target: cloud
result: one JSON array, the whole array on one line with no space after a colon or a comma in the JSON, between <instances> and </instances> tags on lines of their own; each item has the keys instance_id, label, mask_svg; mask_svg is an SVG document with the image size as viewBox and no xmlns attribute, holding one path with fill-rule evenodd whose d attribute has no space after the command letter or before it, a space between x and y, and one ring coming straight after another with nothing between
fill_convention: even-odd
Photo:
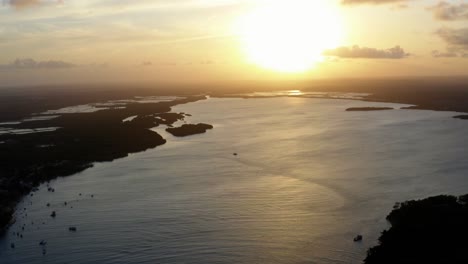
<instances>
[{"instance_id":1,"label":"cloud","mask_svg":"<svg viewBox=\"0 0 468 264\"><path fill-rule=\"evenodd\" d=\"M437 31L436 34L441 38L448 44L450 48L454 49L467 50L468 52L468 27L466 28L455 29L447 28L442 28Z\"/></svg>"},{"instance_id":2,"label":"cloud","mask_svg":"<svg viewBox=\"0 0 468 264\"><path fill-rule=\"evenodd\" d=\"M444 1L440 2L436 5L429 8L427 9L433 11L434 17L439 20L453 21L454 20L468 20L468 4L466 3L460 3L459 5L448 3Z\"/></svg>"},{"instance_id":3,"label":"cloud","mask_svg":"<svg viewBox=\"0 0 468 264\"><path fill-rule=\"evenodd\" d=\"M37 61L33 59L29 58L25 59L17 59L11 63L7 64L0 65L0 69L8 69L12 70L19 69L63 69L76 67L77 65L70 63L62 61L51 60L47 61Z\"/></svg>"},{"instance_id":4,"label":"cloud","mask_svg":"<svg viewBox=\"0 0 468 264\"><path fill-rule=\"evenodd\" d=\"M146 67L151 66L154 64L150 61L143 61L141 64L141 66L145 66Z\"/></svg>"},{"instance_id":5,"label":"cloud","mask_svg":"<svg viewBox=\"0 0 468 264\"><path fill-rule=\"evenodd\" d=\"M14 7L19 9L23 8L37 5L41 4L40 0L10 0L6 3Z\"/></svg>"},{"instance_id":6,"label":"cloud","mask_svg":"<svg viewBox=\"0 0 468 264\"><path fill-rule=\"evenodd\" d=\"M30 7L42 5L47 4L58 4L63 3L63 0L7 0L6 3L12 6L17 9L21 9Z\"/></svg>"},{"instance_id":7,"label":"cloud","mask_svg":"<svg viewBox=\"0 0 468 264\"><path fill-rule=\"evenodd\" d=\"M356 45L352 47L341 47L334 49L330 50L326 50L322 55L344 58L357 58L380 59L401 59L409 56L410 54L405 52L400 46L396 46L392 48L388 49L380 49L364 47L360 47Z\"/></svg>"},{"instance_id":8,"label":"cloud","mask_svg":"<svg viewBox=\"0 0 468 264\"><path fill-rule=\"evenodd\" d=\"M453 49L449 48L445 51L433 50L432 52L432 56L435 58L468 58L468 51L464 51L459 49Z\"/></svg>"},{"instance_id":9,"label":"cloud","mask_svg":"<svg viewBox=\"0 0 468 264\"><path fill-rule=\"evenodd\" d=\"M438 50L433 50L432 52L432 56L436 58L449 58L458 57L458 54L452 51L449 51L441 52Z\"/></svg>"},{"instance_id":10,"label":"cloud","mask_svg":"<svg viewBox=\"0 0 468 264\"><path fill-rule=\"evenodd\" d=\"M442 28L435 32L447 45L447 51L445 52L433 51L433 57L468 57L468 27L466 28L455 29L447 28Z\"/></svg>"},{"instance_id":11,"label":"cloud","mask_svg":"<svg viewBox=\"0 0 468 264\"><path fill-rule=\"evenodd\" d=\"M394 5L396 6L392 8L395 10L401 10L409 8L410 7L406 4L397 4L399 5Z\"/></svg>"},{"instance_id":12,"label":"cloud","mask_svg":"<svg viewBox=\"0 0 468 264\"><path fill-rule=\"evenodd\" d=\"M408 2L411 0L343 0L340 2L344 5L348 5L367 4L375 4L373 5L382 4L390 4L397 3Z\"/></svg>"}]
</instances>

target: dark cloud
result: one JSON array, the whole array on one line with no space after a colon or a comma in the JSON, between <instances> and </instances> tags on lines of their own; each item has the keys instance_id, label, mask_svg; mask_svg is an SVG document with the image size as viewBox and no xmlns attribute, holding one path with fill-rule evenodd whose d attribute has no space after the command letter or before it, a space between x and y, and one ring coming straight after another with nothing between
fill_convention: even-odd
<instances>
[{"instance_id":1,"label":"dark cloud","mask_svg":"<svg viewBox=\"0 0 468 264\"><path fill-rule=\"evenodd\" d=\"M436 5L427 9L433 11L434 16L436 19L443 20L468 20L468 3L461 3L458 5L445 2L441 1L443 2L440 2Z\"/></svg>"},{"instance_id":2,"label":"dark cloud","mask_svg":"<svg viewBox=\"0 0 468 264\"><path fill-rule=\"evenodd\" d=\"M455 49L466 50L468 51L468 27L466 28L455 29L447 28L442 28L437 31L436 34L446 42L451 49Z\"/></svg>"},{"instance_id":3,"label":"dark cloud","mask_svg":"<svg viewBox=\"0 0 468 264\"><path fill-rule=\"evenodd\" d=\"M446 42L447 46L447 51L445 52L434 51L433 54L434 57L467 57L468 53L468 28L455 29L447 28L440 28L436 33L442 40Z\"/></svg>"},{"instance_id":4,"label":"dark cloud","mask_svg":"<svg viewBox=\"0 0 468 264\"><path fill-rule=\"evenodd\" d=\"M380 59L401 59L409 56L410 54L405 52L400 46L396 46L392 48L388 49L380 49L364 47L354 46L352 47L341 47L334 49L330 50L326 50L323 54L326 56L332 56L342 58L359 58Z\"/></svg>"},{"instance_id":5,"label":"dark cloud","mask_svg":"<svg viewBox=\"0 0 468 264\"><path fill-rule=\"evenodd\" d=\"M348 5L365 4L375 4L373 5L380 4L388 4L397 3L408 2L411 0L343 0L340 2L344 5Z\"/></svg>"},{"instance_id":6,"label":"dark cloud","mask_svg":"<svg viewBox=\"0 0 468 264\"><path fill-rule=\"evenodd\" d=\"M28 58L26 59L17 59L14 61L8 64L0 65L0 69L59 69L72 68L77 66L77 65L70 63L62 61L51 60L47 61L37 61L33 59Z\"/></svg>"}]
</instances>

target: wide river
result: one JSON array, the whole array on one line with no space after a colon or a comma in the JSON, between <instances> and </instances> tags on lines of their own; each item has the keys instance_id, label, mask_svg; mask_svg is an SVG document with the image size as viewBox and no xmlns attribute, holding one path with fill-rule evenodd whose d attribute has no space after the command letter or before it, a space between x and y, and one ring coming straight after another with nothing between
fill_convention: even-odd
<instances>
[{"instance_id":1,"label":"wide river","mask_svg":"<svg viewBox=\"0 0 468 264\"><path fill-rule=\"evenodd\" d=\"M199 263L361 263L369 247L376 244L380 232L389 226L385 219L395 202L441 194L468 194L468 122L451 118L455 113L398 109L404 105L343 100L281 97L264 99L210 99L175 107L173 111L193 114L187 121L191 123L203 122L213 124L215 128L205 134L182 138L171 137L162 127L156 129L169 141L163 146L108 163L100 163L82 173L50 182L56 192L48 192L45 186L18 206L17 221L0 241L0 260L1 264L56 263L126 263ZM368 112L345 112L346 107L391 106L399 110ZM365 237L362 243L352 242L357 233ZM77 232L69 232L69 226L77 227ZM50 218L51 211L56 211L58 217ZM47 241L46 247L38 245L41 240ZM16 232L22 233L23 238L17 237Z\"/></svg>"}]
</instances>

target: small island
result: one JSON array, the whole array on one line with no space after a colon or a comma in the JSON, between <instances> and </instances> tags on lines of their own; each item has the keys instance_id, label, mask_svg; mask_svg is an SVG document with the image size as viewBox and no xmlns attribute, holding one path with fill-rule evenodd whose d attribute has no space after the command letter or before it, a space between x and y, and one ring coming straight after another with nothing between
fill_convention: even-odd
<instances>
[{"instance_id":1,"label":"small island","mask_svg":"<svg viewBox=\"0 0 468 264\"><path fill-rule=\"evenodd\" d=\"M383 232L379 239L379 245L368 250L367 257L364 262L366 264L423 263L427 264L436 263L468 263L468 254L465 253L468 246L468 195L458 197L445 195L441 195L421 200L414 200L395 205L393 210L386 218L392 225L390 229Z\"/></svg>"},{"instance_id":2,"label":"small island","mask_svg":"<svg viewBox=\"0 0 468 264\"><path fill-rule=\"evenodd\" d=\"M452 117L456 119L468 120L468 115L459 115L457 116Z\"/></svg>"},{"instance_id":3,"label":"small island","mask_svg":"<svg viewBox=\"0 0 468 264\"><path fill-rule=\"evenodd\" d=\"M388 110L392 110L395 108L387 107L351 107L353 108L349 108L345 110L349 112L356 111L379 111Z\"/></svg>"},{"instance_id":4,"label":"small island","mask_svg":"<svg viewBox=\"0 0 468 264\"><path fill-rule=\"evenodd\" d=\"M213 129L213 126L208 124L200 123L198 124L185 124L179 127L171 128L167 128L166 131L173 135L177 137L183 137L192 135L205 133L208 129Z\"/></svg>"}]
</instances>

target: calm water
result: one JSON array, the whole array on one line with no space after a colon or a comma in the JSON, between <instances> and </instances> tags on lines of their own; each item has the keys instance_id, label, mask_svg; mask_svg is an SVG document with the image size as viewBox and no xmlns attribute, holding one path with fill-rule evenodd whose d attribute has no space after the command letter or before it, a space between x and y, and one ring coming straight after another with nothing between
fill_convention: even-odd
<instances>
[{"instance_id":1,"label":"calm water","mask_svg":"<svg viewBox=\"0 0 468 264\"><path fill-rule=\"evenodd\" d=\"M379 112L344 112L347 107L401 105L341 100L294 98L272 98L268 99L215 99L178 106L174 110L193 114L188 122L206 122L214 125L215 129L205 134L179 139L162 132L169 142L161 147L109 163L102 163L80 174L51 182L56 192L50 193L44 187L32 197L27 197L18 208L27 208L26 213L18 213L18 219L4 239L0 240L1 264L23 263L361 263L368 247L375 244L380 231L387 227L385 217L395 202L444 193L457 194L468 193L468 144L465 139L468 134L468 122L450 118L454 113L410 110L399 110ZM364 234L364 243L353 243L353 236ZM25 224L24 239L13 235ZM42 248L38 242L47 240L46 255L42 256ZM78 233L68 232L68 226L77 226ZM53 209L58 213L54 220L49 216ZM17 248L10 249L12 241Z\"/></svg>"}]
</instances>

